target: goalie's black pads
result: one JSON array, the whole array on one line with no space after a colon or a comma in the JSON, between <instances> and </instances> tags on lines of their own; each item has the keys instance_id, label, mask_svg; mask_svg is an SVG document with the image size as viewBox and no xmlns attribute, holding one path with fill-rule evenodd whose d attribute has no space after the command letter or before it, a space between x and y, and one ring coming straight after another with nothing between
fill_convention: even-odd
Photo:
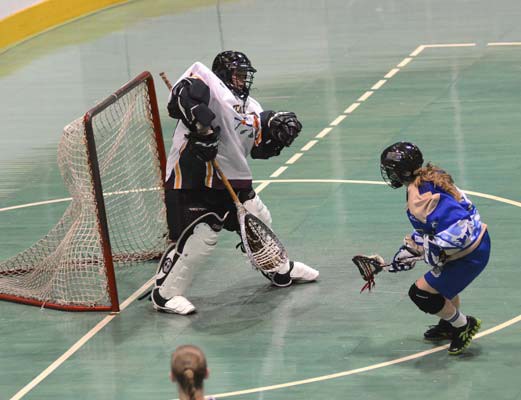
<instances>
[{"instance_id":1,"label":"goalie's black pads","mask_svg":"<svg viewBox=\"0 0 521 400\"><path fill-rule=\"evenodd\" d=\"M192 131L200 131L202 126L204 128L210 127L211 123L215 116L208 106L210 98L210 89L202 80L194 78L185 78L175 85L172 89L170 100L167 106L169 114L172 118L181 119L184 124Z\"/></svg>"},{"instance_id":2,"label":"goalie's black pads","mask_svg":"<svg viewBox=\"0 0 521 400\"><path fill-rule=\"evenodd\" d=\"M185 136L189 139L188 140L187 148L198 160L205 162L213 160L216 156L218 151L218 147L220 135L220 127L216 127L211 129L206 133L191 132Z\"/></svg>"},{"instance_id":3,"label":"goalie's black pads","mask_svg":"<svg viewBox=\"0 0 521 400\"><path fill-rule=\"evenodd\" d=\"M433 315L439 313L443 308L445 304L445 298L441 294L437 293L436 294L428 292L418 288L414 283L410 288L408 294L412 301L416 304L418 308L426 313L433 314Z\"/></svg>"}]
</instances>

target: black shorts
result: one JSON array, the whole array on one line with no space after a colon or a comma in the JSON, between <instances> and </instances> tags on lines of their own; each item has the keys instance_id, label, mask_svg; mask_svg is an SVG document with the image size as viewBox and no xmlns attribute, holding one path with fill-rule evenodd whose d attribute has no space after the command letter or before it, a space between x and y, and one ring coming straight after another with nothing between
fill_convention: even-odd
<instances>
[{"instance_id":1,"label":"black shorts","mask_svg":"<svg viewBox=\"0 0 521 400\"><path fill-rule=\"evenodd\" d=\"M216 213L222 219L227 212L228 214L224 222L223 228L229 231L239 231L236 208L229 194L226 190L222 190L205 188L206 189L167 189L165 192L167 212L167 218L171 241L177 241L184 229L190 225L193 221L201 216L210 212ZM251 188L237 191L237 194L241 202L255 198L255 191Z\"/></svg>"}]
</instances>

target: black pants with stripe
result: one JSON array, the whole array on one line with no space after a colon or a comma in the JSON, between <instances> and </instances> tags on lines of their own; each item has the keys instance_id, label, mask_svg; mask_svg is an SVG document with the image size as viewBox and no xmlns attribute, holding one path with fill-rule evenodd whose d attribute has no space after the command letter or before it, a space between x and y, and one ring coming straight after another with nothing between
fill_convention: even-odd
<instances>
[{"instance_id":1,"label":"black pants with stripe","mask_svg":"<svg viewBox=\"0 0 521 400\"><path fill-rule=\"evenodd\" d=\"M214 212L222 218L227 212L228 214L223 227L211 227L217 231L223 228L229 231L239 232L239 228L235 206L229 194L226 190L204 188L202 189L168 189L165 191L167 212L167 218L169 230L169 236L172 241L176 242L183 231L187 227L197 218L209 212ZM256 195L253 189L249 189L236 191L241 202L253 199Z\"/></svg>"}]
</instances>

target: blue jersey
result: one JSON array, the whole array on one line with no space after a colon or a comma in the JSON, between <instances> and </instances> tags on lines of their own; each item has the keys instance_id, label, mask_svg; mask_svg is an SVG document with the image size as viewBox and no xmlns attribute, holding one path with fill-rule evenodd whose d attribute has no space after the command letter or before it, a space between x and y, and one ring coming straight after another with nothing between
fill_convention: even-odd
<instances>
[{"instance_id":1,"label":"blue jersey","mask_svg":"<svg viewBox=\"0 0 521 400\"><path fill-rule=\"evenodd\" d=\"M444 250L448 261L459 259L470 253L478 247L486 231L486 224L482 223L480 216L476 208L466 195L460 190L461 200L456 200L453 196L431 182L426 180L417 187L412 184L408 185L407 192L407 215L414 229L412 236L413 240L419 245L423 245L423 236L428 235L432 237L438 247Z\"/></svg>"}]
</instances>

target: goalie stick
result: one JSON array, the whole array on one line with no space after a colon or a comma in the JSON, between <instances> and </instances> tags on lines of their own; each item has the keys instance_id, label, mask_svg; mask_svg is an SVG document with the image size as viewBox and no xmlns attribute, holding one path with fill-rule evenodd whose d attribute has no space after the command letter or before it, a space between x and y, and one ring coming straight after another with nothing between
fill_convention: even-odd
<instances>
[{"instance_id":1,"label":"goalie stick","mask_svg":"<svg viewBox=\"0 0 521 400\"><path fill-rule=\"evenodd\" d=\"M212 159L212 164L230 195L237 210L237 217L240 229L240 235L247 255L253 267L264 272L275 273L282 266L288 262L288 258L287 253L284 247L273 231L269 227L253 214L249 213L239 199L227 178L221 169L216 159ZM171 91L173 86L164 72L160 72L160 76L169 90Z\"/></svg>"},{"instance_id":2,"label":"goalie stick","mask_svg":"<svg viewBox=\"0 0 521 400\"><path fill-rule=\"evenodd\" d=\"M366 289L370 290L375 287L375 276L383 270L387 270L393 263L386 263L383 258L379 255L365 256L367 255L357 255L352 258L353 262L358 269L362 277L366 282L360 291L361 294ZM423 256L418 256L416 257L412 257L408 259L410 263L423 260Z\"/></svg>"}]
</instances>

